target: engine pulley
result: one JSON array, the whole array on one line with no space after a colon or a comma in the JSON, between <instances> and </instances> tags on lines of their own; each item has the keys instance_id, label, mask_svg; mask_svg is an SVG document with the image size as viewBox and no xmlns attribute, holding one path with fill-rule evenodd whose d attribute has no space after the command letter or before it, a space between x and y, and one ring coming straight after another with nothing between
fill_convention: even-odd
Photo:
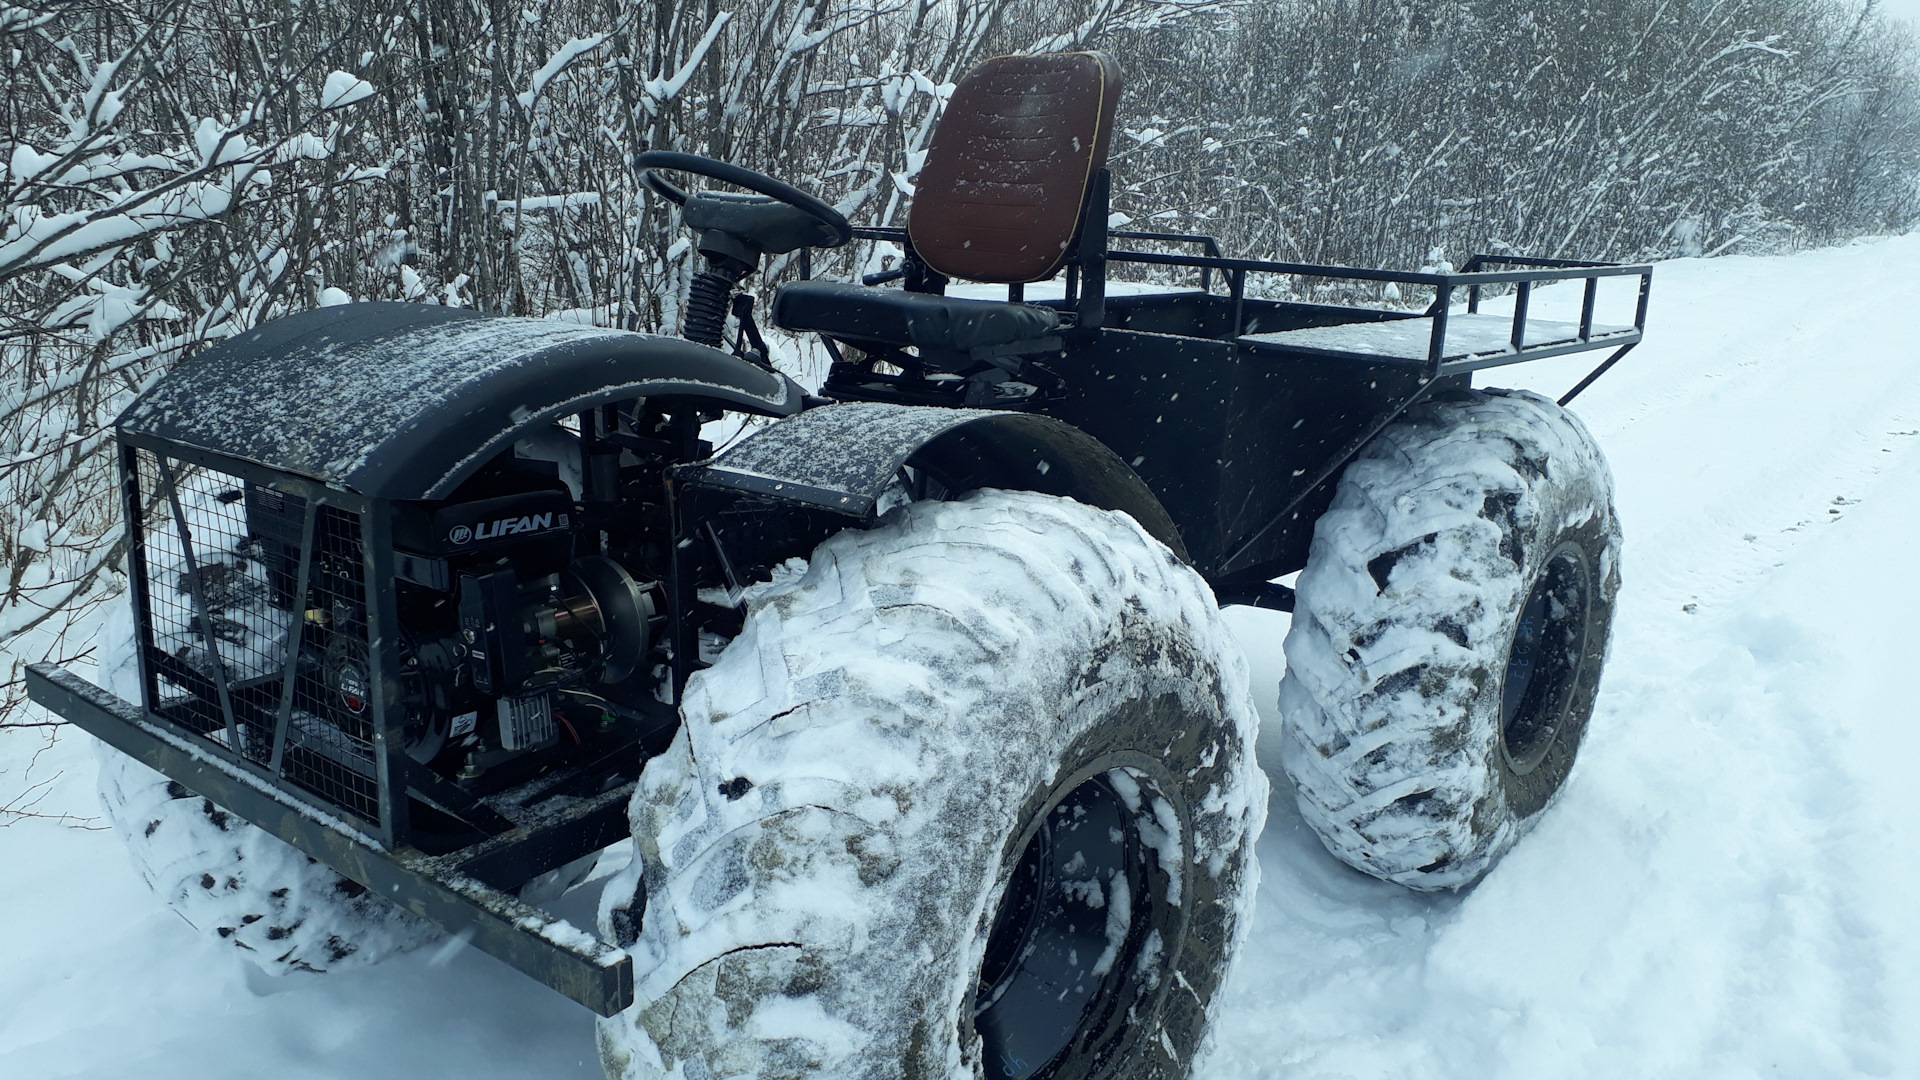
<instances>
[{"instance_id":1,"label":"engine pulley","mask_svg":"<svg viewBox=\"0 0 1920 1080\"><path fill-rule=\"evenodd\" d=\"M620 564L605 556L591 555L574 560L562 577L570 596L547 610L557 630L569 622L592 632L600 643L601 683L621 682L632 674L651 644L651 621L656 612L652 585L639 582Z\"/></svg>"}]
</instances>

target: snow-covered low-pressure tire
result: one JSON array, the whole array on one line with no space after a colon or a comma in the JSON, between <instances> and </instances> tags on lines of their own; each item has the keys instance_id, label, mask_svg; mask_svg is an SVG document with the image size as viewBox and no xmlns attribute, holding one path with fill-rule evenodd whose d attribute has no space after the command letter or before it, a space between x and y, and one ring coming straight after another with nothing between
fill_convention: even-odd
<instances>
[{"instance_id":1,"label":"snow-covered low-pressure tire","mask_svg":"<svg viewBox=\"0 0 1920 1080\"><path fill-rule=\"evenodd\" d=\"M1621 545L1609 471L1591 436L1577 419L1544 398L1518 391L1473 391L1420 405L1376 437L1344 472L1330 509L1316 524L1307 567L1300 575L1279 703L1287 732L1281 756L1303 816L1335 855L1361 871L1420 890L1458 888L1478 880L1535 821L1568 777L1594 704L1609 641Z\"/></svg>"},{"instance_id":2,"label":"snow-covered low-pressure tire","mask_svg":"<svg viewBox=\"0 0 1920 1080\"><path fill-rule=\"evenodd\" d=\"M842 532L749 593L745 630L687 688L681 732L645 770L630 813L640 857L602 896L601 927L635 956L637 1004L600 1026L602 1060L611 1078L1186 1077L1229 961L1246 926L1258 875L1251 851L1264 814L1266 784L1251 751L1256 724L1242 660L1202 580L1127 517L1041 494L992 491L894 509L876 530Z\"/></svg>"},{"instance_id":3,"label":"snow-covered low-pressure tire","mask_svg":"<svg viewBox=\"0 0 1920 1080\"><path fill-rule=\"evenodd\" d=\"M100 796L109 821L125 844L135 870L165 904L195 928L229 942L268 973L335 970L367 965L432 939L436 930L260 829L232 815L103 742L97 745ZM123 609L107 624L100 637L102 684L123 698L137 701L141 695L131 610Z\"/></svg>"},{"instance_id":4,"label":"snow-covered low-pressure tire","mask_svg":"<svg viewBox=\"0 0 1920 1080\"><path fill-rule=\"evenodd\" d=\"M104 744L100 747L100 793L110 821L125 843L136 870L168 907L197 929L227 941L268 973L339 970L371 964L437 936L434 928L257 827L235 817L172 780Z\"/></svg>"}]
</instances>

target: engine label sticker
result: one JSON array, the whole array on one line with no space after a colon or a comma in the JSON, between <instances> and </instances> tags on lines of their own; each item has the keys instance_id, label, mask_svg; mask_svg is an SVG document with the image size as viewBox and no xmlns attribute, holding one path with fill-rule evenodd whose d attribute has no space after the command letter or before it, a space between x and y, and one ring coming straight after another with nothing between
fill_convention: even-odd
<instances>
[{"instance_id":1,"label":"engine label sticker","mask_svg":"<svg viewBox=\"0 0 1920 1080\"><path fill-rule=\"evenodd\" d=\"M477 711L469 711L452 718L449 736L453 738L457 738L473 733L476 729L478 716Z\"/></svg>"},{"instance_id":2,"label":"engine label sticker","mask_svg":"<svg viewBox=\"0 0 1920 1080\"><path fill-rule=\"evenodd\" d=\"M461 545L476 541L484 541L511 535L540 532L570 527L568 514L557 514L550 511L545 513L504 518L472 525L456 525L447 536L451 543Z\"/></svg>"}]
</instances>

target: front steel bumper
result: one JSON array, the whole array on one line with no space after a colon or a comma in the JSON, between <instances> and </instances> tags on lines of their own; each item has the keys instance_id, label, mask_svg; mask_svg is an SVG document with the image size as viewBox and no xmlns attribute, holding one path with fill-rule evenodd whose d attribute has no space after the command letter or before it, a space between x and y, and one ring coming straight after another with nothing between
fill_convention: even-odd
<instances>
[{"instance_id":1,"label":"front steel bumper","mask_svg":"<svg viewBox=\"0 0 1920 1080\"><path fill-rule=\"evenodd\" d=\"M537 874L622 839L627 833L626 808L634 786L628 783L553 810L517 817L509 808L506 832L449 855L432 856L413 849L391 850L347 822L207 746L201 746L129 702L50 664L30 665L25 685L32 700L107 743L350 878L602 1015L611 1017L634 1001L633 963L624 951L559 918L525 903L507 891Z\"/></svg>"}]
</instances>

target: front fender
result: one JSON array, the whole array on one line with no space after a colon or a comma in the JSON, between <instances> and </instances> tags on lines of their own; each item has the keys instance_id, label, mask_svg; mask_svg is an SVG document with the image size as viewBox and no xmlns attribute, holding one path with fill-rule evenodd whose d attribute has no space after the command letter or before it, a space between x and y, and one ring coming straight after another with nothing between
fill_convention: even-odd
<instances>
[{"instance_id":1,"label":"front fender","mask_svg":"<svg viewBox=\"0 0 1920 1080\"><path fill-rule=\"evenodd\" d=\"M666 396L700 398L730 409L777 417L799 411L804 392L791 380L718 350L677 338L539 319L509 317L423 304L369 303L326 308L273 320L186 360L139 397L116 422L127 433L179 443L292 472L380 499L444 499L478 467L531 429L600 404L637 397Z\"/></svg>"},{"instance_id":2,"label":"front fender","mask_svg":"<svg viewBox=\"0 0 1920 1080\"><path fill-rule=\"evenodd\" d=\"M980 488L1030 490L1073 498L1087 504L1126 513L1183 560L1188 556L1178 531L1161 503L1126 463L1097 439L1062 421L1036 414L862 402L820 406L771 424L710 460L675 469L676 480L686 486L752 494L870 522L880 495L908 464L925 467L948 480L953 493Z\"/></svg>"}]
</instances>

